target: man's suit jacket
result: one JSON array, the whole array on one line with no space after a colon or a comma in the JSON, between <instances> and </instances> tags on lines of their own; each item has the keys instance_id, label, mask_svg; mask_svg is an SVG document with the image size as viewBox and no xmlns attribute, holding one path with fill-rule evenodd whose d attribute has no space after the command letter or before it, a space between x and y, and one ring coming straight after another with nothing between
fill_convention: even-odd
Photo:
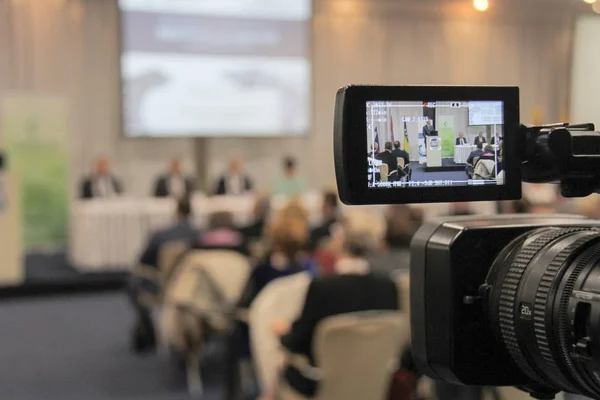
<instances>
[{"instance_id":1,"label":"man's suit jacket","mask_svg":"<svg viewBox=\"0 0 600 400\"><path fill-rule=\"evenodd\" d=\"M171 176L169 174L165 174L160 176L156 181L154 189L154 197L169 197L171 194L169 185ZM193 190L193 184L190 178L183 177L185 188L186 195L191 193Z\"/></svg>"},{"instance_id":2,"label":"man's suit jacket","mask_svg":"<svg viewBox=\"0 0 600 400\"><path fill-rule=\"evenodd\" d=\"M227 185L227 175L223 175L218 179L215 191L215 195L223 195L230 194L226 191L228 190ZM252 182L247 175L242 175L243 183L243 192L247 192L252 190L253 186Z\"/></svg>"},{"instance_id":3,"label":"man's suit jacket","mask_svg":"<svg viewBox=\"0 0 600 400\"><path fill-rule=\"evenodd\" d=\"M493 145L497 144L496 142L496 138L495 136L491 138L491 144ZM499 137L499 142L503 141L503 137Z\"/></svg>"},{"instance_id":4,"label":"man's suit jacket","mask_svg":"<svg viewBox=\"0 0 600 400\"><path fill-rule=\"evenodd\" d=\"M398 166L397 158L389 151L383 151L376 156L376 159L381 161L386 164L387 164L389 169L388 174L392 173L395 170L397 170Z\"/></svg>"},{"instance_id":5,"label":"man's suit jacket","mask_svg":"<svg viewBox=\"0 0 600 400\"><path fill-rule=\"evenodd\" d=\"M370 273L366 275L340 275L314 279L308 288L303 309L300 316L293 324L289 333L281 338L281 343L286 349L293 353L307 356L310 361L314 366L314 358L312 352L312 343L315 330L320 321L328 317L346 313L375 310L397 310L399 304L397 287L389 277ZM316 388L316 383L303 379L297 370L292 367L288 367L285 373L285 377L293 388L307 395L313 394Z\"/></svg>"},{"instance_id":6,"label":"man's suit jacket","mask_svg":"<svg viewBox=\"0 0 600 400\"><path fill-rule=\"evenodd\" d=\"M94 183L97 178L93 176L89 176L82 181L80 191L80 199L91 199L95 197L94 190ZM113 192L116 194L121 194L123 191L123 187L120 181L115 177L111 175L110 177L110 181L113 187Z\"/></svg>"},{"instance_id":7,"label":"man's suit jacket","mask_svg":"<svg viewBox=\"0 0 600 400\"><path fill-rule=\"evenodd\" d=\"M456 137L455 145L466 145L468 144L468 140L464 137L463 138L459 137L457 139ZM462 140L463 143L461 143L461 138Z\"/></svg>"},{"instance_id":8,"label":"man's suit jacket","mask_svg":"<svg viewBox=\"0 0 600 400\"><path fill-rule=\"evenodd\" d=\"M472 165L474 157L481 157L484 153L484 151L479 149L476 149L470 153L467 159L467 163Z\"/></svg>"},{"instance_id":9,"label":"man's suit jacket","mask_svg":"<svg viewBox=\"0 0 600 400\"><path fill-rule=\"evenodd\" d=\"M330 236L331 234L331 226L338 221L335 218L326 221L321 225L312 229L309 240L308 249L310 251L315 251L318 247L321 240Z\"/></svg>"},{"instance_id":10,"label":"man's suit jacket","mask_svg":"<svg viewBox=\"0 0 600 400\"><path fill-rule=\"evenodd\" d=\"M477 136L474 140L474 145L477 145L481 140L481 143L485 144L486 143L487 143L486 139L483 135L482 137Z\"/></svg>"},{"instance_id":11,"label":"man's suit jacket","mask_svg":"<svg viewBox=\"0 0 600 400\"><path fill-rule=\"evenodd\" d=\"M425 136L429 136L435 129L433 125L434 124L430 125L425 124L423 128L423 135Z\"/></svg>"},{"instance_id":12,"label":"man's suit jacket","mask_svg":"<svg viewBox=\"0 0 600 400\"><path fill-rule=\"evenodd\" d=\"M392 155L397 158L403 158L404 160L404 164L405 166L409 165L410 162L409 153L404 150L400 149L395 149L392 151Z\"/></svg>"},{"instance_id":13,"label":"man's suit jacket","mask_svg":"<svg viewBox=\"0 0 600 400\"><path fill-rule=\"evenodd\" d=\"M188 221L184 220L178 222L172 226L155 232L152 234L140 258L140 263L151 267L158 268L158 259L161 248L167 243L175 241L182 241L189 242L190 244L199 239L200 235L200 231Z\"/></svg>"}]
</instances>

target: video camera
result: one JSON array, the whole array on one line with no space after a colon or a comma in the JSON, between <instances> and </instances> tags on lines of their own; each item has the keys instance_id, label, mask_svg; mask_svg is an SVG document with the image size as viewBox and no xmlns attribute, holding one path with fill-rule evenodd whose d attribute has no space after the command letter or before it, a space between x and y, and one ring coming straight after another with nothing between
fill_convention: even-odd
<instances>
[{"instance_id":1,"label":"video camera","mask_svg":"<svg viewBox=\"0 0 600 400\"><path fill-rule=\"evenodd\" d=\"M515 386L538 398L552 399L560 390L600 399L600 222L569 215L513 215L477 217L449 217L427 222L416 234L411 245L411 318L413 354L421 372L433 379L472 386ZM600 192L600 136L592 124L578 125L559 124L542 126L524 126L519 123L519 93L516 87L350 86L338 90L335 111L334 142L337 183L341 200L347 204L384 204L470 201L513 200L521 198L521 182L559 183L564 197L578 197ZM410 173L400 175L393 167L405 169L394 150L408 152ZM461 128L467 133L467 146L454 135ZM439 131L435 146L431 145L428 132ZM389 142L402 142L402 149L390 149Z\"/></svg>"}]
</instances>

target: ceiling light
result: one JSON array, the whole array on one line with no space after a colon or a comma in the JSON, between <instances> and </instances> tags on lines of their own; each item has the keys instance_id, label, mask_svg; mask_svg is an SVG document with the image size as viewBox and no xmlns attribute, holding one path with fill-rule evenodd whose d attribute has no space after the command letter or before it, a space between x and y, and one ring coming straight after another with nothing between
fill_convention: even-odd
<instances>
[{"instance_id":1,"label":"ceiling light","mask_svg":"<svg viewBox=\"0 0 600 400\"><path fill-rule=\"evenodd\" d=\"M489 5L489 4L488 0L474 0L473 4L474 4L475 9L479 11L485 11L488 9Z\"/></svg>"},{"instance_id":2,"label":"ceiling light","mask_svg":"<svg viewBox=\"0 0 600 400\"><path fill-rule=\"evenodd\" d=\"M584 0L585 3L592 4L596 3L597 0Z\"/></svg>"}]
</instances>

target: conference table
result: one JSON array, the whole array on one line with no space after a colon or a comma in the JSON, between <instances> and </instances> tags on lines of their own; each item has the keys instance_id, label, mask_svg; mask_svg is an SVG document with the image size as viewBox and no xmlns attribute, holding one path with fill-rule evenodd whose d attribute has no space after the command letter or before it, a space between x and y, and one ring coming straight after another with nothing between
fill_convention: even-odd
<instances>
[{"instance_id":1,"label":"conference table","mask_svg":"<svg viewBox=\"0 0 600 400\"><path fill-rule=\"evenodd\" d=\"M475 146L471 145L455 145L454 152L454 162L457 164L466 164L468 157L470 154L475 148Z\"/></svg>"},{"instance_id":2,"label":"conference table","mask_svg":"<svg viewBox=\"0 0 600 400\"><path fill-rule=\"evenodd\" d=\"M70 260L72 265L83 272L97 272L124 271L134 266L148 238L153 231L167 226L173 222L175 217L176 202L172 199L140 198L120 197L109 199L79 200L71 206L70 249ZM218 196L208 197L198 192L192 197L193 215L194 223L201 229L206 228L209 215L218 211L232 212L236 226L242 227L252 222L252 212L255 200L252 196ZM302 197L302 202L309 212L311 224L315 225L320 222L321 194L317 193L308 193ZM273 212L281 209L288 200L279 196L272 199L271 205Z\"/></svg>"}]
</instances>

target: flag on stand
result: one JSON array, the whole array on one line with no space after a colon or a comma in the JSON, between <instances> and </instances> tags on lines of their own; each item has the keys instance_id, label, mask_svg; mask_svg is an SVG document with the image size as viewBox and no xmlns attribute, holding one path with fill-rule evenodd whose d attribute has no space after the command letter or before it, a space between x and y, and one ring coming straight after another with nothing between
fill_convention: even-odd
<instances>
[{"instance_id":1,"label":"flag on stand","mask_svg":"<svg viewBox=\"0 0 600 400\"><path fill-rule=\"evenodd\" d=\"M391 139L392 145L395 141L394 136L393 123L393 119L391 113L390 114L390 123Z\"/></svg>"},{"instance_id":2,"label":"flag on stand","mask_svg":"<svg viewBox=\"0 0 600 400\"><path fill-rule=\"evenodd\" d=\"M378 134L377 127L375 127L375 137L374 142L377 143L377 150L375 151L375 155L380 153L380 148Z\"/></svg>"},{"instance_id":3,"label":"flag on stand","mask_svg":"<svg viewBox=\"0 0 600 400\"><path fill-rule=\"evenodd\" d=\"M409 147L409 143L407 125L406 120L404 123L404 150L408 152Z\"/></svg>"}]
</instances>

